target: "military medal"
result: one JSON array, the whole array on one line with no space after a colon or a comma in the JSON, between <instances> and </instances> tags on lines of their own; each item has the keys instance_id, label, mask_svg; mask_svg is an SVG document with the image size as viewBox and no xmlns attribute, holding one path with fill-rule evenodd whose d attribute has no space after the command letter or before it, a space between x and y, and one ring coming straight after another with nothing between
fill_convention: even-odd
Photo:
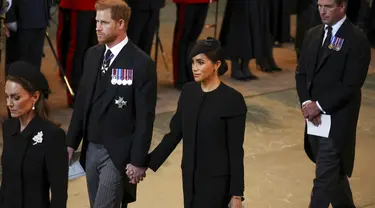
<instances>
[{"instance_id":1,"label":"military medal","mask_svg":"<svg viewBox=\"0 0 375 208\"><path fill-rule=\"evenodd\" d=\"M103 63L101 68L102 72L102 73L106 73L106 71L107 71L109 67L110 61L114 56L112 53L107 59L103 60Z\"/></svg>"},{"instance_id":2,"label":"military medal","mask_svg":"<svg viewBox=\"0 0 375 208\"><path fill-rule=\"evenodd\" d=\"M329 44L328 48L336 51L340 51L343 45L344 41L344 39L343 38L335 37L335 36L331 38L330 45Z\"/></svg>"},{"instance_id":3,"label":"military medal","mask_svg":"<svg viewBox=\"0 0 375 208\"><path fill-rule=\"evenodd\" d=\"M132 69L128 69L127 72L128 76L127 83L128 81L128 85L132 85L133 79L133 70Z\"/></svg>"},{"instance_id":4,"label":"military medal","mask_svg":"<svg viewBox=\"0 0 375 208\"><path fill-rule=\"evenodd\" d=\"M127 101L124 100L123 97L119 97L118 99L115 99L115 104L118 105L118 108L124 108L122 107L127 105Z\"/></svg>"},{"instance_id":5,"label":"military medal","mask_svg":"<svg viewBox=\"0 0 375 208\"><path fill-rule=\"evenodd\" d=\"M116 80L116 69L112 69L112 73L111 78L112 76L111 83L112 85L116 85L117 81Z\"/></svg>"},{"instance_id":6,"label":"military medal","mask_svg":"<svg viewBox=\"0 0 375 208\"><path fill-rule=\"evenodd\" d=\"M122 85L125 85L123 86L127 85L126 79L127 73L126 74L126 69L122 69L123 72Z\"/></svg>"}]
</instances>

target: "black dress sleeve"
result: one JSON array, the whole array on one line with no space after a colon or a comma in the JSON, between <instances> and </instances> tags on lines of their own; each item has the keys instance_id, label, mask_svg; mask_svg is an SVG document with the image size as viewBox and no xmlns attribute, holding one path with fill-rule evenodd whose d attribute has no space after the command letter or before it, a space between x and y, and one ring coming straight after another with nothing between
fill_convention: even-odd
<instances>
[{"instance_id":1,"label":"black dress sleeve","mask_svg":"<svg viewBox=\"0 0 375 208\"><path fill-rule=\"evenodd\" d=\"M46 158L46 167L48 175L48 178L51 190L51 208L66 208L67 199L68 177L68 167L69 169L68 160L68 155L66 146L65 141L65 133L62 129L58 129L58 131L53 132L52 137L48 139L47 151Z\"/></svg>"},{"instance_id":2,"label":"black dress sleeve","mask_svg":"<svg viewBox=\"0 0 375 208\"><path fill-rule=\"evenodd\" d=\"M244 100L242 95L239 93L232 97L234 98L227 100L231 100L230 109L227 109L226 126L227 139L229 152L230 170L230 181L229 194L232 196L243 196L244 190L244 153L243 146L245 133L245 129L247 108Z\"/></svg>"},{"instance_id":3,"label":"black dress sleeve","mask_svg":"<svg viewBox=\"0 0 375 208\"><path fill-rule=\"evenodd\" d=\"M151 169L156 172L159 168L165 161L173 151L182 139L182 120L181 115L182 107L182 93L181 94L178 102L178 106L176 111L171 120L170 125L170 132L166 134L163 138L161 142L150 154L150 158L148 167Z\"/></svg>"}]
</instances>

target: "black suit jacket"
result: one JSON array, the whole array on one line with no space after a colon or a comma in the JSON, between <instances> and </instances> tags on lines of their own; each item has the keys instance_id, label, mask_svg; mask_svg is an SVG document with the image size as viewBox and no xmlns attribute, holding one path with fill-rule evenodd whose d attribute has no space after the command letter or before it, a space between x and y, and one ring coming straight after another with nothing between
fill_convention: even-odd
<instances>
[{"instance_id":1,"label":"black suit jacket","mask_svg":"<svg viewBox=\"0 0 375 208\"><path fill-rule=\"evenodd\" d=\"M131 8L131 9L140 10L148 10L159 9L165 6L165 0L126 0L126 1Z\"/></svg>"},{"instance_id":2,"label":"black suit jacket","mask_svg":"<svg viewBox=\"0 0 375 208\"><path fill-rule=\"evenodd\" d=\"M124 47L110 66L108 70L114 68L129 69L133 69L133 85L113 85L109 82L107 88L98 96L103 96L104 102L100 112L100 121L102 141L105 147L109 153L114 164L122 173L127 164L131 163L136 166L141 167L146 167L148 162L148 153L152 136L153 126L155 115L157 88L156 68L150 57L129 41ZM93 100L98 99L98 97L94 97L94 88L96 84L98 72L102 63L103 57L105 50L105 45L98 45L88 49L84 62L84 70L77 96L71 121L67 135L67 142L70 147L77 149L83 138L83 144L81 158L81 164L85 167L85 156L87 145L86 131L87 125L88 113ZM128 103L123 108L119 108L115 101L121 97Z\"/></svg>"},{"instance_id":3,"label":"black suit jacket","mask_svg":"<svg viewBox=\"0 0 375 208\"><path fill-rule=\"evenodd\" d=\"M7 16L7 22L17 21L17 27L21 29L29 29L46 28L49 24L50 16L51 0L13 0L12 5L9 12L9 19Z\"/></svg>"},{"instance_id":4,"label":"black suit jacket","mask_svg":"<svg viewBox=\"0 0 375 208\"><path fill-rule=\"evenodd\" d=\"M177 110L172 119L170 125L170 132L164 136L162 141L150 154L150 160L149 167L155 171L160 167L183 138L183 153L181 166L182 170L184 198L185 207L190 207L194 188L194 177L213 178L219 178L223 176L229 176L229 187L219 187L218 190L226 190L225 195L231 195L242 196L244 189L243 145L247 107L241 94L228 86L222 83L210 99L211 102L205 103L207 112L201 113L208 117L199 119L201 121L206 121L204 127L199 127L198 119L205 98L202 95L200 84L193 82L185 85L179 98ZM220 199L211 199L201 196L196 198L208 200L222 200ZM200 146L196 146L198 138ZM195 161L200 161L198 167ZM214 187L218 184L211 184L209 185ZM199 189L199 184L195 188ZM197 138L198 134L202 137Z\"/></svg>"},{"instance_id":5,"label":"black suit jacket","mask_svg":"<svg viewBox=\"0 0 375 208\"><path fill-rule=\"evenodd\" d=\"M301 53L301 57L296 72L296 84L298 94L301 104L307 100L318 101L324 111L331 116L331 128L329 137L333 139L336 148L342 152L342 159L345 171L348 176L351 176L354 162L354 158L356 134L357 123L361 101L361 89L367 75L371 54L369 44L364 34L347 19L335 35L345 40L340 51L330 50L319 63L317 59L318 52L323 40L324 25L320 25L313 28L306 34ZM316 160L311 153L309 143L305 139L305 146L308 156L314 161Z\"/></svg>"},{"instance_id":6,"label":"black suit jacket","mask_svg":"<svg viewBox=\"0 0 375 208\"><path fill-rule=\"evenodd\" d=\"M67 201L68 175L68 156L65 141L65 132L55 125L36 116L20 134L20 124L18 119L8 119L3 124L2 179L0 199L0 208L65 208ZM36 143L33 139L39 132L43 133L43 139L41 143ZM51 189L52 198L50 201L50 187Z\"/></svg>"}]
</instances>

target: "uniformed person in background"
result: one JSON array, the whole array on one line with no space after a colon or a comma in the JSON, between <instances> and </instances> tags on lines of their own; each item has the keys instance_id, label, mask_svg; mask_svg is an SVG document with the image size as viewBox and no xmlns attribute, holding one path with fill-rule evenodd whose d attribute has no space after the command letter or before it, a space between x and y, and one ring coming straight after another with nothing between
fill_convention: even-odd
<instances>
[{"instance_id":1,"label":"uniformed person in background","mask_svg":"<svg viewBox=\"0 0 375 208\"><path fill-rule=\"evenodd\" d=\"M14 15L11 22L13 23L12 29L13 33L10 33L11 39L7 43L7 64L17 60L21 60L26 61L32 64L38 69L40 69L43 55L43 51L45 38L46 30L49 25L51 1L47 0L34 0L32 1L22 0L13 1L10 9L14 11Z\"/></svg>"},{"instance_id":2,"label":"uniformed person in background","mask_svg":"<svg viewBox=\"0 0 375 208\"><path fill-rule=\"evenodd\" d=\"M95 0L61 0L59 6L57 35L56 38L58 58L64 70L74 92L77 92L79 84L83 71L83 61L86 50L92 46L97 44L96 34L95 25L96 27L95 16L96 13L95 8ZM67 89L67 101L69 106L72 107L74 103L74 99Z\"/></svg>"},{"instance_id":3,"label":"uniformed person in background","mask_svg":"<svg viewBox=\"0 0 375 208\"><path fill-rule=\"evenodd\" d=\"M159 23L159 19L160 9L165 6L165 0L126 0L132 11L130 20L127 32L129 39L140 48L147 54L150 55L154 37L155 32Z\"/></svg>"},{"instance_id":4,"label":"uniformed person in background","mask_svg":"<svg viewBox=\"0 0 375 208\"><path fill-rule=\"evenodd\" d=\"M174 32L172 49L173 67L173 74L174 86L178 89L182 89L183 85L188 82L193 81L193 77L191 69L191 64L187 57L188 57L189 51L193 46L201 33L204 26L207 15L209 4L216 0L172 0L176 4L177 10L177 15Z\"/></svg>"}]
</instances>

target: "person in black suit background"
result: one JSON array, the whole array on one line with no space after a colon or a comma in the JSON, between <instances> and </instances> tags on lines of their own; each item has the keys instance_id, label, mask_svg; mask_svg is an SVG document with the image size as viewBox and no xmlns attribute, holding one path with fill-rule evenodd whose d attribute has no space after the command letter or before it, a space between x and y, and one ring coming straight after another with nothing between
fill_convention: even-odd
<instances>
[{"instance_id":1,"label":"person in black suit background","mask_svg":"<svg viewBox=\"0 0 375 208\"><path fill-rule=\"evenodd\" d=\"M231 60L232 68L232 78L242 80L247 80L258 79L250 71L249 66L249 62L252 58L256 58L256 63L257 69L266 72L281 71L274 59L273 52L272 37L270 32L269 9L269 0L252 0L248 1L236 0L228 0L226 7L222 26L219 39L227 56Z\"/></svg>"},{"instance_id":2,"label":"person in black suit background","mask_svg":"<svg viewBox=\"0 0 375 208\"><path fill-rule=\"evenodd\" d=\"M127 32L129 39L147 54L150 55L154 37L155 32L159 23L159 19L160 9L165 6L165 0L126 0L132 11Z\"/></svg>"},{"instance_id":3,"label":"person in black suit background","mask_svg":"<svg viewBox=\"0 0 375 208\"><path fill-rule=\"evenodd\" d=\"M273 38L273 44L276 46L282 46L283 43L287 43L291 41L291 23L292 3L294 3L290 0L267 0L270 1L270 28L271 34Z\"/></svg>"},{"instance_id":4,"label":"person in black suit background","mask_svg":"<svg viewBox=\"0 0 375 208\"><path fill-rule=\"evenodd\" d=\"M46 100L49 94L49 88L48 83L43 74L35 67L29 63L22 61L16 61L10 65L5 86L6 102L12 118L4 121L3 127L2 180L0 192L0 208L66 208L68 181L68 156L65 141L65 132L60 128L48 120L48 112L46 106Z\"/></svg>"},{"instance_id":5,"label":"person in black suit background","mask_svg":"<svg viewBox=\"0 0 375 208\"><path fill-rule=\"evenodd\" d=\"M193 48L189 57L192 62L192 69L195 82L186 83L182 91L178 103L177 110L170 123L170 132L164 136L161 142L150 154L149 168L156 172L183 138L182 178L183 182L184 208L228 208L242 208L242 203L244 188L244 153L243 146L247 108L243 96L237 91L221 82L218 75L219 71L225 72L227 68L220 46L220 42L212 38L204 40L199 40ZM126 173L131 177L131 170Z\"/></svg>"},{"instance_id":6,"label":"person in black suit background","mask_svg":"<svg viewBox=\"0 0 375 208\"><path fill-rule=\"evenodd\" d=\"M307 32L310 29L315 26L321 24L321 20L319 16L318 8L317 4L317 0L298 0L297 5L297 16L296 31L295 48L297 56L297 59L299 59L303 41Z\"/></svg>"},{"instance_id":7,"label":"person in black suit background","mask_svg":"<svg viewBox=\"0 0 375 208\"><path fill-rule=\"evenodd\" d=\"M347 0L318 0L320 15L323 23L309 30L304 41L296 73L296 83L298 95L300 100L304 117L317 126L322 124L321 118L322 114L329 115L331 119L331 125L328 138L305 134L305 150L310 159L316 163L316 174L313 185L310 208L328 208L330 203L335 207L355 207L348 179L352 174L354 162L357 123L361 102L361 89L367 75L371 54L369 44L365 35L358 27L354 26L346 16Z\"/></svg>"},{"instance_id":8,"label":"person in black suit background","mask_svg":"<svg viewBox=\"0 0 375 208\"><path fill-rule=\"evenodd\" d=\"M101 207L106 208L119 207L121 203L123 208L129 203L136 200L136 185L131 184L125 174L125 168L129 165L136 173L136 182L143 178L148 162L148 153L151 142L155 112L157 89L157 81L155 64L150 57L129 40L126 34L126 29L130 16L130 7L122 0L98 0L96 4L97 37L100 44L88 49L84 62L84 70L77 96L67 136L68 151L70 160L74 152L83 140L80 161L85 169L90 202L91 207Z\"/></svg>"},{"instance_id":9,"label":"person in black suit background","mask_svg":"<svg viewBox=\"0 0 375 208\"><path fill-rule=\"evenodd\" d=\"M31 1L27 0L15 0L12 4L11 10L13 10L15 15L13 22L17 23L16 24L16 31L10 34L12 41L8 41L9 46L7 46L7 63L9 64L17 60L23 60L28 62L34 65L38 69L40 69L43 55L43 50L45 38L46 29L49 24L50 16L50 12L51 2L48 0L35 0Z\"/></svg>"}]
</instances>

